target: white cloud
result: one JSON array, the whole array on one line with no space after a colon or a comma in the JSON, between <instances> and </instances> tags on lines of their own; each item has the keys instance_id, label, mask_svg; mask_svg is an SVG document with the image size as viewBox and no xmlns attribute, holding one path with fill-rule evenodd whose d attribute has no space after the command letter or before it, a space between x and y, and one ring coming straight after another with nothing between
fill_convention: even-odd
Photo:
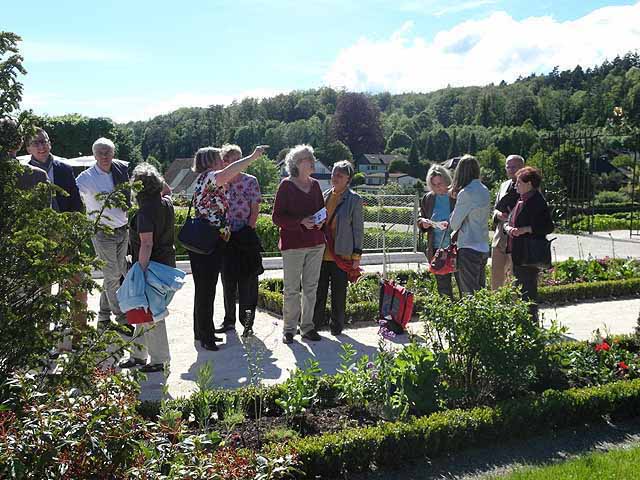
<instances>
[{"instance_id":1,"label":"white cloud","mask_svg":"<svg viewBox=\"0 0 640 480\"><path fill-rule=\"evenodd\" d=\"M411 33L412 22L406 23L387 39L377 41L362 37L352 46L341 51L325 76L325 84L357 91L424 92L450 86L482 85L503 80L512 81L519 76L548 72L556 65L563 69L573 69L578 63L585 68L637 48L640 44L640 2L634 5L601 8L573 21L560 22L549 16L531 17L517 21L505 12L496 12L484 19L465 21L448 30L437 33L431 42Z\"/></svg>"}]
</instances>

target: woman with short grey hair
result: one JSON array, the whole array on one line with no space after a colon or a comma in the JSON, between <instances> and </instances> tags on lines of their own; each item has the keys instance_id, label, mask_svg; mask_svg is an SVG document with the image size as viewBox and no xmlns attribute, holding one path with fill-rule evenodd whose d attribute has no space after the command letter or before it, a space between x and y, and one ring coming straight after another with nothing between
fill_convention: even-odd
<instances>
[{"instance_id":1,"label":"woman with short grey hair","mask_svg":"<svg viewBox=\"0 0 640 480\"><path fill-rule=\"evenodd\" d=\"M141 183L142 189L135 194L139 209L130 221L130 244L133 264L138 262L142 269L146 270L151 260L175 268L176 262L174 241L175 229L175 215L171 197L162 195L165 184L164 180L155 167L147 163L143 163L136 166L133 171L131 181ZM143 365L140 370L146 373L164 371L170 360L170 356L165 319L148 324L136 324L134 336L140 346L127 361L120 363L120 368L129 368L139 365Z\"/></svg>"},{"instance_id":2,"label":"woman with short grey hair","mask_svg":"<svg viewBox=\"0 0 640 480\"><path fill-rule=\"evenodd\" d=\"M326 322L325 310L329 286L331 284L331 313L329 324L331 334L335 336L340 335L344 327L345 319L347 286L349 279L353 280L359 276L364 232L363 207L362 197L349 188L355 172L351 163L345 160L334 164L331 177L332 188L324 192L324 197L328 220L324 228L326 240L326 246L319 277L314 315L314 323L316 330Z\"/></svg>"},{"instance_id":3,"label":"woman with short grey hair","mask_svg":"<svg viewBox=\"0 0 640 480\"><path fill-rule=\"evenodd\" d=\"M451 242L451 232L448 226L449 218L455 207L456 201L448 192L452 180L447 168L434 163L429 169L426 178L426 186L428 191L423 197L420 204L421 215L417 221L418 227L427 234L427 247L425 253L427 260L431 261L437 248L447 248ZM435 275L439 294L453 298L452 275L448 273L443 275Z\"/></svg>"},{"instance_id":4,"label":"woman with short grey hair","mask_svg":"<svg viewBox=\"0 0 640 480\"><path fill-rule=\"evenodd\" d=\"M324 200L318 181L311 177L315 167L314 149L308 145L298 145L288 152L285 159L285 168L290 175L280 183L276 195L272 217L273 221L279 228L280 233L279 244L283 260L284 288L283 318L284 322L283 343L288 344L292 343L299 318L302 337L314 341L322 339L314 327L313 316L316 299L316 293L325 244L324 236L321 229L325 219L314 219L314 215L324 208Z\"/></svg>"}]
</instances>

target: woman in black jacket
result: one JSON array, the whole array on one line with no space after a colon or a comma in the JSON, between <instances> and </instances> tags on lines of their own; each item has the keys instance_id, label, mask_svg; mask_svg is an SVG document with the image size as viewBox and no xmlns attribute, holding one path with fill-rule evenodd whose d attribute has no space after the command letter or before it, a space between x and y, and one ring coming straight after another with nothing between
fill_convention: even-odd
<instances>
[{"instance_id":1,"label":"woman in black jacket","mask_svg":"<svg viewBox=\"0 0 640 480\"><path fill-rule=\"evenodd\" d=\"M555 229L551 216L551 211L545 199L539 190L542 179L540 171L534 167L524 167L516 173L516 188L520 196L519 200L509 216L508 222L504 226L505 233L508 235L507 252L511 254L513 265L513 272L516 279L516 284L521 287L524 300L532 301L530 311L533 319L537 321L538 317L537 297L539 268L524 265L528 238L544 238Z\"/></svg>"}]
</instances>

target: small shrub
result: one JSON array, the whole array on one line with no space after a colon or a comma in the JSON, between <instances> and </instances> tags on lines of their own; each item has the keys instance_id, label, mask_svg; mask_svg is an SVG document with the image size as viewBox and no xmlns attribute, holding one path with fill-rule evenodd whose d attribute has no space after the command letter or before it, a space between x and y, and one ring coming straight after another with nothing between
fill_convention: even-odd
<instances>
[{"instance_id":1,"label":"small shrub","mask_svg":"<svg viewBox=\"0 0 640 480\"><path fill-rule=\"evenodd\" d=\"M605 205L628 202L630 200L629 195L624 192L616 191L603 191L598 193L595 197L594 202L597 205Z\"/></svg>"},{"instance_id":2,"label":"small shrub","mask_svg":"<svg viewBox=\"0 0 640 480\"><path fill-rule=\"evenodd\" d=\"M524 392L535 382L538 375L537 368L544 354L545 336L542 329L530 319L527 303L522 301L518 292L504 288L495 292L483 290L462 298L459 302L453 303L447 298L433 296L426 304L421 314L429 340L435 352L446 356L446 379L454 397L459 396L475 403Z\"/></svg>"}]
</instances>

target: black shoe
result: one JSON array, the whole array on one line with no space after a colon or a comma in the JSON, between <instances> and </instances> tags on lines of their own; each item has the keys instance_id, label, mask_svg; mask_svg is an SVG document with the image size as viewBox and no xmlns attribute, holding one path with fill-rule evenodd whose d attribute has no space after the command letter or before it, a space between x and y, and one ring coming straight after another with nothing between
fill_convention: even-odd
<instances>
[{"instance_id":1,"label":"black shoe","mask_svg":"<svg viewBox=\"0 0 640 480\"><path fill-rule=\"evenodd\" d=\"M284 344L292 344L294 340L293 337L294 337L293 334L289 333L285 333L282 340Z\"/></svg>"},{"instance_id":2,"label":"black shoe","mask_svg":"<svg viewBox=\"0 0 640 480\"><path fill-rule=\"evenodd\" d=\"M330 331L331 335L336 336L338 336L342 334L342 329L335 328L331 328Z\"/></svg>"},{"instance_id":3,"label":"black shoe","mask_svg":"<svg viewBox=\"0 0 640 480\"><path fill-rule=\"evenodd\" d=\"M312 329L302 335L302 338L314 341L320 341L322 338L315 329Z\"/></svg>"},{"instance_id":4,"label":"black shoe","mask_svg":"<svg viewBox=\"0 0 640 480\"><path fill-rule=\"evenodd\" d=\"M243 338L246 338L254 335L254 333L251 327L248 327L244 328L242 335Z\"/></svg>"},{"instance_id":5,"label":"black shoe","mask_svg":"<svg viewBox=\"0 0 640 480\"><path fill-rule=\"evenodd\" d=\"M217 333L224 333L231 330L235 330L235 326L230 324L224 324L220 327L215 329L214 332Z\"/></svg>"},{"instance_id":6,"label":"black shoe","mask_svg":"<svg viewBox=\"0 0 640 480\"><path fill-rule=\"evenodd\" d=\"M209 351L218 351L219 347L216 345L215 341L206 341L202 340L200 343L202 348Z\"/></svg>"},{"instance_id":7,"label":"black shoe","mask_svg":"<svg viewBox=\"0 0 640 480\"><path fill-rule=\"evenodd\" d=\"M157 363L155 364L147 364L143 366L138 370L142 372L145 373L163 372L164 370L164 364Z\"/></svg>"},{"instance_id":8,"label":"black shoe","mask_svg":"<svg viewBox=\"0 0 640 480\"><path fill-rule=\"evenodd\" d=\"M223 339L214 335L213 338L212 336L213 341L217 342L221 342L222 340ZM194 340L196 341L200 341L201 339L199 335L195 335L194 333Z\"/></svg>"},{"instance_id":9,"label":"black shoe","mask_svg":"<svg viewBox=\"0 0 640 480\"><path fill-rule=\"evenodd\" d=\"M141 359L132 357L131 356L128 360L118 363L118 367L122 369L127 369L132 368L136 366L142 366L146 365L146 360Z\"/></svg>"}]
</instances>

